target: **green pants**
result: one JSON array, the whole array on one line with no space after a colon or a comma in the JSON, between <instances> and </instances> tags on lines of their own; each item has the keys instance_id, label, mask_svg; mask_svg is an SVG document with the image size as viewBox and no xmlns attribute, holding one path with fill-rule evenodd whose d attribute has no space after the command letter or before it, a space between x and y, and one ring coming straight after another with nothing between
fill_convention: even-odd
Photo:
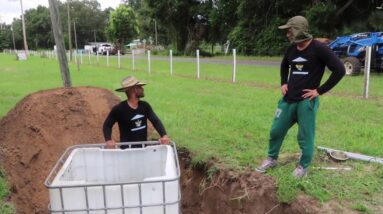
<instances>
[{"instance_id":1,"label":"green pants","mask_svg":"<svg viewBox=\"0 0 383 214\"><path fill-rule=\"evenodd\" d=\"M317 97L311 101L307 99L294 103L287 103L282 97L280 100L275 115L270 133L268 156L274 159L278 159L279 152L283 141L288 131L296 122L299 127L298 131L297 138L302 154L299 163L302 167L307 168L310 164L312 160L314 151L315 123L317 110L319 106L319 97Z\"/></svg>"}]
</instances>

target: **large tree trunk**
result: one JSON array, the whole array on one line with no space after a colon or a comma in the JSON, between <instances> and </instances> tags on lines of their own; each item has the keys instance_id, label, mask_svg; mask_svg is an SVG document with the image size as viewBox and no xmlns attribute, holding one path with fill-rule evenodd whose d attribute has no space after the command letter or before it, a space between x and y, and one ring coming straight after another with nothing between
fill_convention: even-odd
<instances>
[{"instance_id":1,"label":"large tree trunk","mask_svg":"<svg viewBox=\"0 0 383 214\"><path fill-rule=\"evenodd\" d=\"M58 58L60 66L61 74L62 79L65 87L71 87L71 81L69 68L65 49L63 36L61 27L61 23L59 15L59 11L58 6L56 0L49 0L49 6L53 32L56 45Z\"/></svg>"}]
</instances>

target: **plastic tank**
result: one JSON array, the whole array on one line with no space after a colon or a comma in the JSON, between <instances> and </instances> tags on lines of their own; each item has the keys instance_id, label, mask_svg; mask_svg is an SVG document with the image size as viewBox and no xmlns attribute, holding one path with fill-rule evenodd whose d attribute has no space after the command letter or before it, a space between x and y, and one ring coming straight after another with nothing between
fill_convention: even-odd
<instances>
[{"instance_id":1,"label":"plastic tank","mask_svg":"<svg viewBox=\"0 0 383 214\"><path fill-rule=\"evenodd\" d=\"M79 214L120 214L124 213L129 214L179 214L181 197L179 185L180 172L176 148L174 142L170 145L159 145L155 142L145 142L144 148L131 148L123 150L117 149L102 149L103 144L75 146L68 148L49 175L45 182L46 186L49 190L50 203L49 208L52 214L62 213ZM132 145L136 143L128 143Z\"/></svg>"}]
</instances>

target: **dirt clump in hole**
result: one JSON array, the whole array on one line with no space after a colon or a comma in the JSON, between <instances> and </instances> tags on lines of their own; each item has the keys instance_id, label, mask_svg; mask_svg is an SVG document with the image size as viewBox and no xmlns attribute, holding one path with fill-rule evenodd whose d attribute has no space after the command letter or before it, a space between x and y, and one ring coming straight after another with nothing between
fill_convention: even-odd
<instances>
[{"instance_id":1,"label":"dirt clump in hole","mask_svg":"<svg viewBox=\"0 0 383 214\"><path fill-rule=\"evenodd\" d=\"M188 151L180 148L179 153L181 171L182 205L183 214L190 214L199 213L204 214L217 213L228 214L287 213L320 213L319 203L316 200L310 199L306 196L302 195L296 201L291 204L286 204L278 202L276 193L277 189L275 181L272 177L249 170L241 174L225 169L218 169L213 173L208 176L208 168L214 165L214 162L192 167L190 159L190 155Z\"/></svg>"}]
</instances>

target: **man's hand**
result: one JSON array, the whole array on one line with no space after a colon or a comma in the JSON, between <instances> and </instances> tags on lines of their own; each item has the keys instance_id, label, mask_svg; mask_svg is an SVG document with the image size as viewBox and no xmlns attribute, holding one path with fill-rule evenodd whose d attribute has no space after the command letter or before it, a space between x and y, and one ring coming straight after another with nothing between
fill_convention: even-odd
<instances>
[{"instance_id":1,"label":"man's hand","mask_svg":"<svg viewBox=\"0 0 383 214\"><path fill-rule=\"evenodd\" d=\"M169 144L170 140L170 138L166 135L165 135L160 138L159 139L160 144Z\"/></svg>"},{"instance_id":2,"label":"man's hand","mask_svg":"<svg viewBox=\"0 0 383 214\"><path fill-rule=\"evenodd\" d=\"M304 94L302 96L304 99L309 98L309 100L311 100L318 96L319 96L319 94L316 89L305 89L303 90Z\"/></svg>"},{"instance_id":3,"label":"man's hand","mask_svg":"<svg viewBox=\"0 0 383 214\"><path fill-rule=\"evenodd\" d=\"M117 148L116 144L114 140L108 140L107 142L106 140L106 144L105 148L110 149L116 149Z\"/></svg>"},{"instance_id":4,"label":"man's hand","mask_svg":"<svg viewBox=\"0 0 383 214\"><path fill-rule=\"evenodd\" d=\"M283 84L281 87L281 91L283 96L285 96L288 90L288 85L287 84Z\"/></svg>"}]
</instances>

